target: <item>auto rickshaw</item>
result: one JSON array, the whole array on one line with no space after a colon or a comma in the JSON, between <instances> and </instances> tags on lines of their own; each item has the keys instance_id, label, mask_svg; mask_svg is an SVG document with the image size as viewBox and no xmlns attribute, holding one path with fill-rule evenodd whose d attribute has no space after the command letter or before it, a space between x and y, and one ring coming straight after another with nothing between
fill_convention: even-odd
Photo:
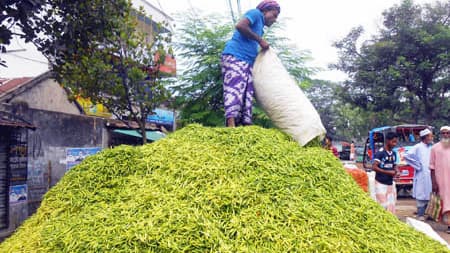
<instances>
[{"instance_id":1,"label":"auto rickshaw","mask_svg":"<svg viewBox=\"0 0 450 253\"><path fill-rule=\"evenodd\" d=\"M363 166L367 171L371 171L375 153L384 147L385 135L389 132L393 132L397 133L399 140L398 144L394 149L394 151L397 155L396 165L400 172L400 176L394 178L398 194L402 190L408 194L410 193L413 185L414 172L414 168L407 164L404 158L404 154L416 144L420 141L420 137L419 132L427 128L432 130L432 127L427 125L412 125L408 125L386 126L375 128L369 131L364 149L363 162Z\"/></svg>"}]
</instances>

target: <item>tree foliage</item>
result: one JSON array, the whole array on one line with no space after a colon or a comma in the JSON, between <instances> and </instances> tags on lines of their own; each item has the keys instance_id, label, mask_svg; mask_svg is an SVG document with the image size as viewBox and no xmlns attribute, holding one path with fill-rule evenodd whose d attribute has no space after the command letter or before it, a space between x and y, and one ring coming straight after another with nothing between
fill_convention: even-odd
<instances>
[{"instance_id":1,"label":"tree foliage","mask_svg":"<svg viewBox=\"0 0 450 253\"><path fill-rule=\"evenodd\" d=\"M6 52L6 45L9 45L13 36L18 35L25 39L28 42L37 36L34 27L33 22L38 19L38 15L42 10L45 0L0 0L0 54ZM6 68L6 62L0 58L0 65ZM21 33L16 32L16 27L20 29Z\"/></svg>"},{"instance_id":2,"label":"tree foliage","mask_svg":"<svg viewBox=\"0 0 450 253\"><path fill-rule=\"evenodd\" d=\"M59 66L70 60L73 55L79 55L86 48L95 48L99 43L103 43L105 39L111 37L124 21L126 13L130 10L130 5L127 0L106 1L104 0L85 0L81 1L63 0L20 0L16 1L4 0L1 5L0 28L0 46L8 45L13 35L18 36L28 42L32 42L49 60L51 64L55 67Z\"/></svg>"},{"instance_id":3,"label":"tree foliage","mask_svg":"<svg viewBox=\"0 0 450 253\"><path fill-rule=\"evenodd\" d=\"M141 11L133 10L130 2L126 0L109 1L101 0L86 0L82 1L60 0L46 0L38 1L23 0L19 1L7 1L2 7L0 33L1 44L5 45L9 44L12 35L16 35L36 45L39 51L43 53L49 60L58 81L71 90L73 97L79 96L90 99L95 103L101 103L119 119L136 121L140 127L143 142L146 142L145 133L145 123L148 115L152 113L155 106L167 100L169 95L161 81L159 67L164 59L171 38L170 34L160 32L162 24L158 24L158 28L154 31L152 39L148 40L144 34L137 32L136 25L137 17L146 15ZM14 26L19 28L17 35L11 32ZM155 53L159 54L159 60L155 58Z\"/></svg>"},{"instance_id":4,"label":"tree foliage","mask_svg":"<svg viewBox=\"0 0 450 253\"><path fill-rule=\"evenodd\" d=\"M223 96L222 79L220 65L221 54L226 43L231 37L234 27L228 18L218 15L206 16L196 11L190 11L179 16L178 23L177 37L174 41L179 61L185 68L179 80L178 84L173 87L178 97L177 101L181 108L181 117L184 122L196 122L211 126L224 125ZM307 86L308 76L315 70L306 66L305 62L309 59L309 53L298 49L290 43L289 39L280 35L282 25L276 25L267 31L265 37L271 45L279 54L280 58L288 70L300 84ZM254 123L268 127L272 126L271 121L257 105L254 109Z\"/></svg>"},{"instance_id":5,"label":"tree foliage","mask_svg":"<svg viewBox=\"0 0 450 253\"><path fill-rule=\"evenodd\" d=\"M125 15L125 22L115 30L111 32L111 36L106 37L103 44L98 44L96 48L78 49L79 54L74 54L71 58L58 68L58 72L62 78L60 82L72 90L73 95L89 98L95 103L100 103L106 106L117 118L127 122L131 120L138 123L143 143L146 143L145 133L147 116L151 115L155 107L166 101L170 95L163 82L159 68L165 57L165 53L171 51L169 45L171 38L171 33L154 32L149 41L146 34L141 33L136 30L137 15L144 16L144 12L130 12ZM157 53L160 58L154 58Z\"/></svg>"},{"instance_id":6,"label":"tree foliage","mask_svg":"<svg viewBox=\"0 0 450 253\"><path fill-rule=\"evenodd\" d=\"M329 81L319 80L311 80L311 84L304 90L313 105L321 116L322 123L327 130L327 132L333 131L336 126L336 112L340 103L335 97L336 90L338 86L337 84Z\"/></svg>"},{"instance_id":7,"label":"tree foliage","mask_svg":"<svg viewBox=\"0 0 450 253\"><path fill-rule=\"evenodd\" d=\"M96 48L78 48L79 54L73 54L64 64L56 66L62 83L71 90L73 95L89 98L95 103L101 103L117 118L127 123L131 120L138 123L142 137L142 142L147 143L145 135L147 116L152 114L156 106L166 101L171 96L161 81L161 75L159 68L165 57L166 52L170 51L169 45L171 38L170 33L155 32L151 37L136 30L136 24L138 16L145 16L142 10L137 12L133 11L124 14L124 22L115 30L111 32L110 36L104 38L103 43L97 44ZM159 58L154 57L158 54Z\"/></svg>"},{"instance_id":8,"label":"tree foliage","mask_svg":"<svg viewBox=\"0 0 450 253\"><path fill-rule=\"evenodd\" d=\"M367 136L368 131L373 128L378 126L391 124L391 118L393 117L393 113L389 110L385 110L381 112L373 112L360 107L354 106L354 104L342 98L339 94L343 93L344 86L340 83L335 83L330 81L318 80L311 80L311 84L304 91L321 116L321 120L327 131L335 140L347 140L364 141Z\"/></svg>"},{"instance_id":9,"label":"tree foliage","mask_svg":"<svg viewBox=\"0 0 450 253\"><path fill-rule=\"evenodd\" d=\"M449 112L450 106L449 100L450 94L450 2L438 2L421 6L415 4L410 0L404 0L400 5L396 5L384 12L383 27L377 35L359 44L359 39L363 33L362 27L355 28L343 39L335 43L335 47L339 50L339 61L334 67L347 73L351 79L344 83L344 87L340 93L344 100L363 109L380 115L391 116L391 124L400 123L438 123L450 120Z\"/></svg>"},{"instance_id":10,"label":"tree foliage","mask_svg":"<svg viewBox=\"0 0 450 253\"><path fill-rule=\"evenodd\" d=\"M176 32L176 38L174 42L180 64L184 68L178 82L174 87L177 95L177 104L182 107L181 114L181 118L183 122L198 122L208 126L223 125L224 120L221 70L220 65L220 55L231 32L232 28L228 22L216 16L201 16L195 11L184 13L177 18L178 28Z\"/></svg>"}]
</instances>

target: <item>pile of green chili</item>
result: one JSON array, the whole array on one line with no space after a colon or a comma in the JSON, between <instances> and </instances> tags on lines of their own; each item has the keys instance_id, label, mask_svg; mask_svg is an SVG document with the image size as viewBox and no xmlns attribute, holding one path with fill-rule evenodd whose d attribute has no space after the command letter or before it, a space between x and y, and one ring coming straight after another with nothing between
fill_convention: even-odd
<instances>
[{"instance_id":1,"label":"pile of green chili","mask_svg":"<svg viewBox=\"0 0 450 253\"><path fill-rule=\"evenodd\" d=\"M86 159L67 173L58 184L47 193L37 213L30 218L9 238L0 245L0 252L232 252L447 252L445 247L409 227L384 210L365 193L345 171L340 163L329 151L316 147L303 148L278 130L255 127L235 128L208 128L197 125L191 125L176 132L164 139L141 147L122 146L102 152Z\"/></svg>"}]
</instances>

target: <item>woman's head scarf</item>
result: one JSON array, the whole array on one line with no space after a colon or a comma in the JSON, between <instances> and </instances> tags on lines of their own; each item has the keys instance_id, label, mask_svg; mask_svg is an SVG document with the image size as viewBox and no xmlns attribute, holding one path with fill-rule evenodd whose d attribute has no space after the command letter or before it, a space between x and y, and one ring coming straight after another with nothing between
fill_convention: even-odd
<instances>
[{"instance_id":1,"label":"woman's head scarf","mask_svg":"<svg viewBox=\"0 0 450 253\"><path fill-rule=\"evenodd\" d=\"M256 8L263 12L266 11L274 9L280 12L280 5L276 2L278 1L272 0L265 0L261 2L260 2Z\"/></svg>"}]
</instances>

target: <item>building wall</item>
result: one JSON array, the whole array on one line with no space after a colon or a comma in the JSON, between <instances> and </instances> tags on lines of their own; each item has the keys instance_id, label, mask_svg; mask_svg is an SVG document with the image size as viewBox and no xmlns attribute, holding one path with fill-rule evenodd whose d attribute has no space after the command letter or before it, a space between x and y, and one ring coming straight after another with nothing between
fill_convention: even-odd
<instances>
[{"instance_id":1,"label":"building wall","mask_svg":"<svg viewBox=\"0 0 450 253\"><path fill-rule=\"evenodd\" d=\"M146 0L131 0L132 4L134 8L138 9L142 7L145 12L146 16L151 16L154 21L159 23L163 22L170 23L173 21L171 17L155 6L148 1Z\"/></svg>"},{"instance_id":2,"label":"building wall","mask_svg":"<svg viewBox=\"0 0 450 253\"><path fill-rule=\"evenodd\" d=\"M30 108L16 111L20 117L26 120L36 126L36 130L28 130L28 160L27 164L28 170L27 180L28 194L27 201L12 205L10 205L9 216L9 228L0 232L0 238L9 234L17 228L27 217L35 212L39 206L43 195L60 180L67 170L67 150L71 148L106 148L108 143L109 134L105 126L105 119L93 117L48 111L38 110Z\"/></svg>"},{"instance_id":3,"label":"building wall","mask_svg":"<svg viewBox=\"0 0 450 253\"><path fill-rule=\"evenodd\" d=\"M46 111L30 109L26 118L36 126L36 131L29 131L28 143L29 145L29 166L31 160L42 160L41 163L46 166L51 161L51 186L57 183L64 174L66 170L65 157L66 148L96 147L102 147L103 143L103 132L105 125L104 119L95 117L79 116L61 113Z\"/></svg>"},{"instance_id":4,"label":"building wall","mask_svg":"<svg viewBox=\"0 0 450 253\"><path fill-rule=\"evenodd\" d=\"M154 37L154 33L160 29L167 32L172 31L171 24L172 18L146 0L132 0L132 4L135 9L139 9L142 8L146 16L144 17L140 15L136 16L137 26L137 31L145 34L146 43L151 43ZM165 25L163 27L157 28L157 22Z\"/></svg>"},{"instance_id":5,"label":"building wall","mask_svg":"<svg viewBox=\"0 0 450 253\"><path fill-rule=\"evenodd\" d=\"M18 95L11 100L9 103L26 102L30 108L58 112L64 112L62 113L81 115L80 111L76 105L68 100L66 91L54 80L50 78L43 81L29 89L29 90Z\"/></svg>"}]
</instances>

